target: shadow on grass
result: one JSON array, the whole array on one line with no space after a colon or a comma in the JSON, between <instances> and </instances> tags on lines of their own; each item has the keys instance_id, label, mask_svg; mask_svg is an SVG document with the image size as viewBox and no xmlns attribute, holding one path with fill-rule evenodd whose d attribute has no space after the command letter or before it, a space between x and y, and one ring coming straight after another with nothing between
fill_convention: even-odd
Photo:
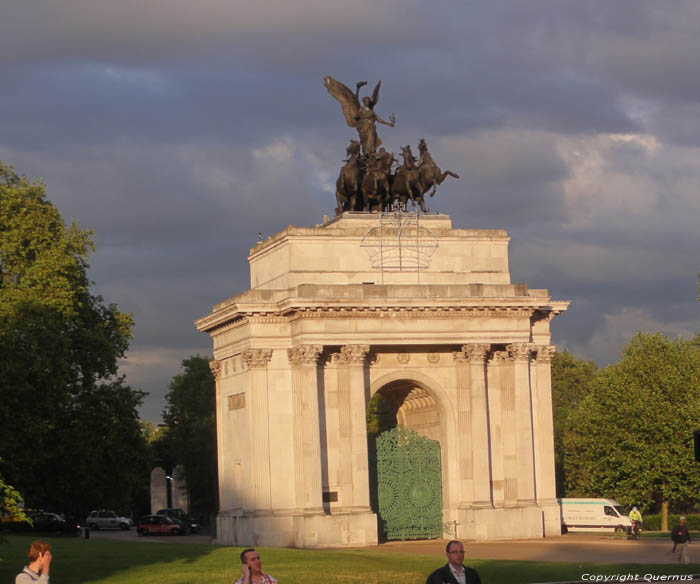
<instances>
[{"instance_id":1,"label":"shadow on grass","mask_svg":"<svg viewBox=\"0 0 700 584\"><path fill-rule=\"evenodd\" d=\"M88 540L78 537L66 537L36 534L4 534L5 543L0 543L0 582L14 582L14 578L27 563L26 553L31 542L37 539L51 543L53 559L50 575L51 581L63 584L84 584L95 581L101 581L121 572L138 572L140 568L166 566L176 563L182 566L192 564L214 552L216 548L210 545L177 543L155 543L139 541L118 542L107 540L92 539Z\"/></svg>"}]
</instances>

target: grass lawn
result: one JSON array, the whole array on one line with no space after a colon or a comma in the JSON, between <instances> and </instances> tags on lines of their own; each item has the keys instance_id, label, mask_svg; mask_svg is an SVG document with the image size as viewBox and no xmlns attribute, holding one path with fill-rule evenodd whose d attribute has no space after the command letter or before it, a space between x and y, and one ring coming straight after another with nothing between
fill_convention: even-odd
<instances>
[{"instance_id":1,"label":"grass lawn","mask_svg":"<svg viewBox=\"0 0 700 584\"><path fill-rule=\"evenodd\" d=\"M51 570L51 584L232 584L240 574L239 548L232 548L174 543L122 542L74 538L42 538L51 543L55 558ZM270 548L258 548L263 559L263 568L277 578L281 584L424 584L428 574L440 565L441 559L435 556L369 551L317 551ZM581 581L582 574L620 574L628 572L642 574L669 574L670 566L547 563L494 560L472 560L467 563L478 570L484 584L510 584L576 580ZM0 545L0 583L11 583L24 564L27 547L34 537L13 535ZM686 574L697 572L698 566L673 566L673 573Z\"/></svg>"}]
</instances>

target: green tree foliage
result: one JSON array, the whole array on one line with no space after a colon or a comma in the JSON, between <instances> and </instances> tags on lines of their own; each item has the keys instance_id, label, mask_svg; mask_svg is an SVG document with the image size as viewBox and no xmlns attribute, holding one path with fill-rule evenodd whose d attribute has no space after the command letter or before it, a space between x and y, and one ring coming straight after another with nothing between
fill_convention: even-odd
<instances>
[{"instance_id":1,"label":"green tree foliage","mask_svg":"<svg viewBox=\"0 0 700 584\"><path fill-rule=\"evenodd\" d=\"M566 496L566 479L564 469L565 452L564 447L564 437L568 428L567 421L570 414L590 392L591 384L598 371L598 366L592 361L584 361L576 358L567 351L555 354L552 360L552 393L556 479L558 496Z\"/></svg>"},{"instance_id":2,"label":"green tree foliage","mask_svg":"<svg viewBox=\"0 0 700 584\"><path fill-rule=\"evenodd\" d=\"M171 382L166 396L167 404L163 414L167 429L164 435L153 443L155 455L169 471L176 464L183 464L189 492L191 510L204 515L217 511L218 505L217 455L216 444L215 381L207 358L197 355L184 360L182 366L184 372L175 376Z\"/></svg>"},{"instance_id":3,"label":"green tree foliage","mask_svg":"<svg viewBox=\"0 0 700 584\"><path fill-rule=\"evenodd\" d=\"M692 432L700 418L700 349L692 342L681 339L671 340L660 334L638 334L623 350L621 361L602 370L591 383L591 392L571 414L569 427L564 441L566 475L573 495L614 497L623 504L639 506L645 510L665 508L668 503L678 508L685 508L695 499L700 488L700 475L694 462Z\"/></svg>"},{"instance_id":4,"label":"green tree foliage","mask_svg":"<svg viewBox=\"0 0 700 584\"><path fill-rule=\"evenodd\" d=\"M92 506L125 508L133 491L146 480L145 445L136 410L144 394L130 389L116 376L118 359L124 356L131 334L132 320L113 305L105 305L101 297L91 294L87 270L89 253L93 248L89 233L74 223L67 227L57 209L46 199L43 184L26 180L0 161L0 389L0 455L5 461L1 466L6 479L21 491L28 506L45 508L83 516Z\"/></svg>"}]
</instances>

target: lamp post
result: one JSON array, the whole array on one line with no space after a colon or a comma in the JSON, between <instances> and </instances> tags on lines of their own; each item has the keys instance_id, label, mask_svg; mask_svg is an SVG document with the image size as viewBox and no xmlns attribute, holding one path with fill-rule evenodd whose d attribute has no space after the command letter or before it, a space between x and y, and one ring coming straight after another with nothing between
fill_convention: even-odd
<instances>
[{"instance_id":1,"label":"lamp post","mask_svg":"<svg viewBox=\"0 0 700 584\"><path fill-rule=\"evenodd\" d=\"M172 485L173 477L169 475L166 475L166 486L167 504L167 508L172 508Z\"/></svg>"}]
</instances>

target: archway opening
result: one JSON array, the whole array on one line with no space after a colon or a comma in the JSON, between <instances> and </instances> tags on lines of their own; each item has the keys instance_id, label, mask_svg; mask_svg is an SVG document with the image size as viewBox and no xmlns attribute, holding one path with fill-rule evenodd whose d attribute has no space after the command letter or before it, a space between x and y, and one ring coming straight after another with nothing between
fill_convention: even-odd
<instances>
[{"instance_id":1,"label":"archway opening","mask_svg":"<svg viewBox=\"0 0 700 584\"><path fill-rule=\"evenodd\" d=\"M411 379L399 379L386 384L373 395L367 407L367 417L371 504L379 519L379 535L382 540L432 539L442 537L442 502L440 436L440 417L437 403L427 388Z\"/></svg>"}]
</instances>

